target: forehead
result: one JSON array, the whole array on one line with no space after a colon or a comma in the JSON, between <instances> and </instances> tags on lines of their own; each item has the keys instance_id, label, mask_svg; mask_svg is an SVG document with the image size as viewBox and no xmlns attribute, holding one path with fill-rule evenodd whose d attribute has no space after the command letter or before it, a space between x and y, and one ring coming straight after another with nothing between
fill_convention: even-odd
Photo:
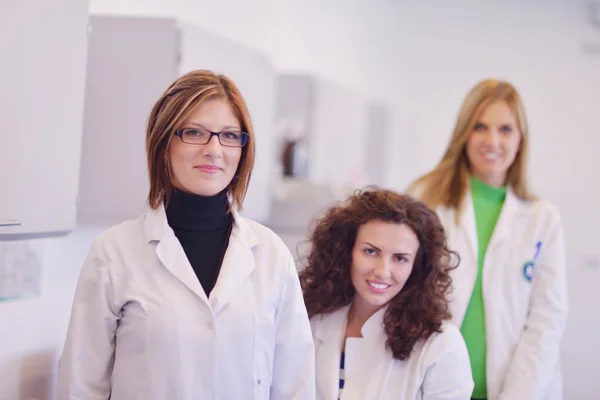
<instances>
[{"instance_id":1,"label":"forehead","mask_svg":"<svg viewBox=\"0 0 600 400\"><path fill-rule=\"evenodd\" d=\"M497 100L492 102L488 106L484 107L478 120L483 123L496 124L516 124L516 118L512 109L506 101L502 100Z\"/></svg>"},{"instance_id":2,"label":"forehead","mask_svg":"<svg viewBox=\"0 0 600 400\"><path fill-rule=\"evenodd\" d=\"M185 124L192 124L200 126L206 129L218 131L224 128L240 128L240 123L231 106L225 99L212 99L202 102L192 109L184 121Z\"/></svg>"},{"instance_id":3,"label":"forehead","mask_svg":"<svg viewBox=\"0 0 600 400\"><path fill-rule=\"evenodd\" d=\"M366 242L381 249L386 252L395 253L416 253L419 246L419 241L417 236L413 230L406 224L401 224L376 220L377 221L371 221L359 227L357 235L357 244L362 244Z\"/></svg>"}]
</instances>

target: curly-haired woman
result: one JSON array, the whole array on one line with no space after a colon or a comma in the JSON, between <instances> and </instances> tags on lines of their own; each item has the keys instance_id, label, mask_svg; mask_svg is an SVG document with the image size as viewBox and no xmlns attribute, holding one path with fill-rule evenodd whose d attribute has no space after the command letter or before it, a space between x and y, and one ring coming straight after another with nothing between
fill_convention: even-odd
<instances>
[{"instance_id":1,"label":"curly-haired woman","mask_svg":"<svg viewBox=\"0 0 600 400\"><path fill-rule=\"evenodd\" d=\"M449 271L454 268L458 257L447 248L444 230L435 213L411 197L380 189L369 189L355 194L346 201L329 209L318 222L309 240L311 247L306 266L300 275L305 301L311 321L316 351L317 399L380 399L446 399L463 400L470 399L473 383L467 349L458 329L444 321L450 318L447 296L451 286Z\"/></svg>"}]
</instances>

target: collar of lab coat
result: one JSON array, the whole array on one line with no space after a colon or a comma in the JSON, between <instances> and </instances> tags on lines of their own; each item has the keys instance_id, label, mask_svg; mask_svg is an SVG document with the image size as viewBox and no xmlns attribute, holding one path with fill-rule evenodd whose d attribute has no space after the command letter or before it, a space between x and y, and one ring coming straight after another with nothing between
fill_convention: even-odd
<instances>
[{"instance_id":1,"label":"collar of lab coat","mask_svg":"<svg viewBox=\"0 0 600 400\"><path fill-rule=\"evenodd\" d=\"M145 230L148 242L164 240L167 235L174 234L172 229L168 224L164 205L161 204L160 207L155 210L151 210L147 213L145 221ZM237 211L233 210L232 214L234 222L233 224L232 235L240 239L250 248L259 244L259 240L253 229L249 225L245 218L241 217Z\"/></svg>"},{"instance_id":2,"label":"collar of lab coat","mask_svg":"<svg viewBox=\"0 0 600 400\"><path fill-rule=\"evenodd\" d=\"M510 236L512 228L520 216L524 215L524 211L527 203L519 198L510 185L507 189L506 197L491 239L488 248L500 242ZM467 235L471 249L474 254L478 254L477 237L477 230L475 217L475 213L472 196L470 188L470 184L468 184L466 194L462 206L462 213L460 217L460 225Z\"/></svg>"},{"instance_id":3,"label":"collar of lab coat","mask_svg":"<svg viewBox=\"0 0 600 400\"><path fill-rule=\"evenodd\" d=\"M229 242L215 286L208 297L201 285L182 247L168 223L164 206L148 212L145 219L145 232L148 243L157 242L156 251L158 257L167 270L177 278L203 301L207 304L215 315L228 303L255 268L255 264L252 251L253 247L260 245L259 239L249 222L235 211L232 211L234 222Z\"/></svg>"},{"instance_id":4,"label":"collar of lab coat","mask_svg":"<svg viewBox=\"0 0 600 400\"><path fill-rule=\"evenodd\" d=\"M336 342L340 347L343 341L347 322L348 313L350 306L345 306L327 315L320 315L315 317L318 322L314 334L317 339L321 342Z\"/></svg>"},{"instance_id":5,"label":"collar of lab coat","mask_svg":"<svg viewBox=\"0 0 600 400\"><path fill-rule=\"evenodd\" d=\"M341 344L345 336L350 305L343 307L327 316L320 316L316 318L322 318L315 331L315 337L322 341L332 341L332 332L337 332L337 337L333 339L341 339L337 342ZM383 331L383 320L387 306L383 307L375 313L366 321L361 329L362 337L368 339L373 339L380 336Z\"/></svg>"}]
</instances>

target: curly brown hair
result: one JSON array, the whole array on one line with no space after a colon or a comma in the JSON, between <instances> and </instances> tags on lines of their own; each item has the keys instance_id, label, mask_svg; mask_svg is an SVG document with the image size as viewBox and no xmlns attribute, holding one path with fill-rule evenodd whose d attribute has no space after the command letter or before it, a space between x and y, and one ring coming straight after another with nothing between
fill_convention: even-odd
<instances>
[{"instance_id":1,"label":"curly brown hair","mask_svg":"<svg viewBox=\"0 0 600 400\"><path fill-rule=\"evenodd\" d=\"M402 290L390 301L384 317L385 331L388 337L386 345L396 359L403 360L407 359L418 341L427 338L435 332L441 332L442 321L451 318L447 297L451 288L450 271L458 266L460 260L458 254L448 249L445 231L437 215L423 203L407 195L373 187L358 191L345 201L332 207L318 220L308 240L311 245L305 268L299 275L309 317L331 313L351 303L355 294L350 272L352 261L352 253L359 227L371 221L377 220L407 225L414 231L420 243L413 269Z\"/></svg>"}]
</instances>

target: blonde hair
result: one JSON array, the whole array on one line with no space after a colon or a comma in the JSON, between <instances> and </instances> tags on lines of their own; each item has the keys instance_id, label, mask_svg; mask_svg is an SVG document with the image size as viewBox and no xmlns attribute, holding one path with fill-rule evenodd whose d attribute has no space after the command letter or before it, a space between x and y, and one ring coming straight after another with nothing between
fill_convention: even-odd
<instances>
[{"instance_id":1,"label":"blonde hair","mask_svg":"<svg viewBox=\"0 0 600 400\"><path fill-rule=\"evenodd\" d=\"M221 99L228 102L239 121L242 131L249 133L248 141L242 149L242 153L235 177L228 187L228 193L232 200L233 207L238 211L242 211L242 204L246 194L254 164L255 156L255 139L250 116L243 96L233 81L224 75L218 75L208 70L196 70L183 75L170 85L155 104L148 118L146 137L146 148L150 187L148 197L148 204L153 209L157 209L163 203L168 203L170 194L173 189L171 178L172 173L167 150L177 131L192 111L200 104L208 100Z\"/></svg>"},{"instance_id":2,"label":"blonde hair","mask_svg":"<svg viewBox=\"0 0 600 400\"><path fill-rule=\"evenodd\" d=\"M465 99L459 112L450 142L441 160L433 170L413 182L407 190L411 193L418 193L418 197L429 206L435 210L439 205L457 209L457 220L460 213L460 209L468 186L469 172L469 163L466 152L467 141L483 111L492 103L496 101L505 101L512 110L521 133L521 141L519 150L513 163L510 167L507 174L507 182L517 197L526 200L532 200L536 197L531 193L527 184L525 171L529 147L529 134L527 121L522 100L516 89L510 83L500 80L488 79L480 82L471 89Z\"/></svg>"}]
</instances>

